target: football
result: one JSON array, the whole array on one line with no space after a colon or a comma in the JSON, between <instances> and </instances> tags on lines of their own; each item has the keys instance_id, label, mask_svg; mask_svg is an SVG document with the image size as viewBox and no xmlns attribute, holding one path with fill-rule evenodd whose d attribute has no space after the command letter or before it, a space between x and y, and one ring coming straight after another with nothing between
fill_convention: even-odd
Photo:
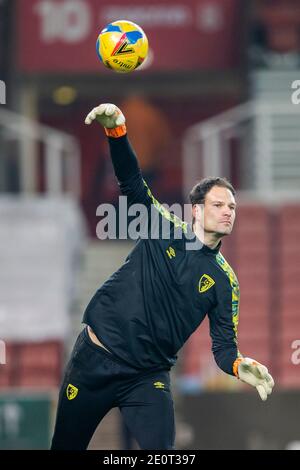
<instances>
[{"instance_id":1,"label":"football","mask_svg":"<svg viewBox=\"0 0 300 470\"><path fill-rule=\"evenodd\" d=\"M107 67L117 72L124 73L132 72L142 64L146 58L148 53L148 40L142 28L130 21L124 20L120 20L108 24L100 33L97 39L96 46L96 52L101 62Z\"/></svg>"}]
</instances>

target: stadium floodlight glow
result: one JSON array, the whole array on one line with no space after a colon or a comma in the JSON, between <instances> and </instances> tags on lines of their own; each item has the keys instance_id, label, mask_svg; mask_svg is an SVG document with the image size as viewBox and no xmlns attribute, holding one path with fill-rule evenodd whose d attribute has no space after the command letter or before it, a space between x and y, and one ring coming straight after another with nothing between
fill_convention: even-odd
<instances>
[{"instance_id":1,"label":"stadium floodlight glow","mask_svg":"<svg viewBox=\"0 0 300 470\"><path fill-rule=\"evenodd\" d=\"M53 91L53 92L52 96L55 103L59 105L64 106L72 104L76 99L78 94L77 90L73 87L69 86L62 86L57 88Z\"/></svg>"}]
</instances>

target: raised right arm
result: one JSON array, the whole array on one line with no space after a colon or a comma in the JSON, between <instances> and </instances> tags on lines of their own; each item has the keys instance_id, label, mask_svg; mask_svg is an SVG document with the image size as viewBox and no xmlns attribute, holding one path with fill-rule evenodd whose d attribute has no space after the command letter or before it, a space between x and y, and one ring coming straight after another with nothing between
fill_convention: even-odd
<instances>
[{"instance_id":1,"label":"raised right arm","mask_svg":"<svg viewBox=\"0 0 300 470\"><path fill-rule=\"evenodd\" d=\"M136 155L128 140L124 116L120 109L114 104L106 103L100 105L92 110L85 119L85 124L90 125L95 119L103 126L108 139L113 166L122 194L127 196L127 200L128 206L135 204L144 204L149 209L153 204L162 217L173 223L175 227L179 227L186 231L187 229L187 224L170 212L161 204L155 199L146 183L143 179Z\"/></svg>"},{"instance_id":2,"label":"raised right arm","mask_svg":"<svg viewBox=\"0 0 300 470\"><path fill-rule=\"evenodd\" d=\"M125 118L122 112L114 104L103 104L93 109L86 118L85 123L89 125L95 120L99 122L103 127L108 138L110 153L116 177L122 194L127 196L129 205L137 203L143 204L150 206L153 202L151 193L143 179L136 155L128 140L125 122Z\"/></svg>"}]
</instances>

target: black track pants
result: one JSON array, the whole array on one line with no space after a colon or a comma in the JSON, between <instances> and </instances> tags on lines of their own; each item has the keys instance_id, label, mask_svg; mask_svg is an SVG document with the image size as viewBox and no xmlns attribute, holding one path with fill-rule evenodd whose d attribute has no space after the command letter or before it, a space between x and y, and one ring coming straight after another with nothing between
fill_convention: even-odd
<instances>
[{"instance_id":1,"label":"black track pants","mask_svg":"<svg viewBox=\"0 0 300 470\"><path fill-rule=\"evenodd\" d=\"M54 434L51 449L72 450L82 450L86 449L100 421L114 407L119 407L128 428L139 445L141 449L173 449L175 431L173 402L170 387L169 371L165 370L155 372L139 371L120 361L104 349L92 342L85 327L79 336L74 347L70 361L67 367L60 393Z\"/></svg>"}]
</instances>

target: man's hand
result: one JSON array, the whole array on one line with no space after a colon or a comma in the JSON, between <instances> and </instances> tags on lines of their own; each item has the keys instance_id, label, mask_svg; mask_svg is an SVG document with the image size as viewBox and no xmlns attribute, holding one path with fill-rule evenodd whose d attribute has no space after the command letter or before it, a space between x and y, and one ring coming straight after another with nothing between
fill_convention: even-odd
<instances>
[{"instance_id":1,"label":"man's hand","mask_svg":"<svg viewBox=\"0 0 300 470\"><path fill-rule=\"evenodd\" d=\"M239 362L237 372L238 377L244 382L256 388L262 400L265 401L271 393L274 386L274 381L272 377L269 373L267 368L263 365L252 359L247 357L245 358L238 359Z\"/></svg>"},{"instance_id":2,"label":"man's hand","mask_svg":"<svg viewBox=\"0 0 300 470\"><path fill-rule=\"evenodd\" d=\"M89 125L95 120L99 122L103 127L108 129L112 129L125 124L125 118L123 114L119 108L115 105L110 103L106 103L98 106L93 109L87 116L85 120L85 124Z\"/></svg>"}]
</instances>

